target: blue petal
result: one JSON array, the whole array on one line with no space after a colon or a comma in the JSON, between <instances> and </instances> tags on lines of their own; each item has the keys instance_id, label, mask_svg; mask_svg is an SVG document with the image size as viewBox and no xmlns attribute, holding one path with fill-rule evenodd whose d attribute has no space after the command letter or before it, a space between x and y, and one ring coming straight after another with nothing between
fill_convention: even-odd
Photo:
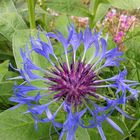
<instances>
[{"instance_id":1,"label":"blue petal","mask_svg":"<svg viewBox=\"0 0 140 140\"><path fill-rule=\"evenodd\" d=\"M104 57L107 57L105 58L110 57L116 57L124 55L123 54L123 52L120 52L118 48L119 47L117 47L112 49L108 51L107 51Z\"/></svg>"},{"instance_id":2,"label":"blue petal","mask_svg":"<svg viewBox=\"0 0 140 140\"><path fill-rule=\"evenodd\" d=\"M85 50L86 52L89 47L90 47L94 40L94 35L93 37L92 32L89 27L87 27L84 32L83 38L84 48L85 46Z\"/></svg>"},{"instance_id":3,"label":"blue petal","mask_svg":"<svg viewBox=\"0 0 140 140\"><path fill-rule=\"evenodd\" d=\"M100 135L102 139L102 140L106 140L106 138L104 134L103 130L101 126L97 125L98 130Z\"/></svg>"},{"instance_id":4,"label":"blue petal","mask_svg":"<svg viewBox=\"0 0 140 140\"><path fill-rule=\"evenodd\" d=\"M109 122L107 123L111 123L109 124L121 133L124 134L122 130L112 119L108 118L105 119Z\"/></svg>"},{"instance_id":5,"label":"blue petal","mask_svg":"<svg viewBox=\"0 0 140 140\"><path fill-rule=\"evenodd\" d=\"M101 55L103 58L107 50L107 43L105 39L101 38L100 40L102 45L102 51Z\"/></svg>"},{"instance_id":6,"label":"blue petal","mask_svg":"<svg viewBox=\"0 0 140 140\"><path fill-rule=\"evenodd\" d=\"M33 51L34 51L39 54L43 56L50 62L50 57L49 56L50 54L54 56L55 56L53 50L53 48L50 43L49 46L46 42L42 42L44 41L38 39L36 40L31 39L31 41L30 39L31 43Z\"/></svg>"},{"instance_id":7,"label":"blue petal","mask_svg":"<svg viewBox=\"0 0 140 140\"><path fill-rule=\"evenodd\" d=\"M49 104L44 104L46 105L36 105L36 107L31 108L30 107L26 113L30 113L38 115L41 114L47 109L48 105Z\"/></svg>"},{"instance_id":8,"label":"blue petal","mask_svg":"<svg viewBox=\"0 0 140 140\"><path fill-rule=\"evenodd\" d=\"M132 117L127 114L122 110L118 107L117 106L115 107L117 111L118 111L124 116L130 119L131 119L135 120L136 119Z\"/></svg>"},{"instance_id":9,"label":"blue petal","mask_svg":"<svg viewBox=\"0 0 140 140\"><path fill-rule=\"evenodd\" d=\"M40 89L36 87L31 85L28 86L24 85L20 85L18 86L14 86L14 92L25 93L36 90L38 90Z\"/></svg>"},{"instance_id":10,"label":"blue petal","mask_svg":"<svg viewBox=\"0 0 140 140\"><path fill-rule=\"evenodd\" d=\"M66 51L70 43L71 37L72 39L73 31L70 31L68 37L69 38L65 38L61 32L57 32L59 33L57 35L53 33L47 33L46 35L49 37L55 38L56 39L63 44L65 51Z\"/></svg>"},{"instance_id":11,"label":"blue petal","mask_svg":"<svg viewBox=\"0 0 140 140\"><path fill-rule=\"evenodd\" d=\"M70 43L72 46L75 53L76 51L80 45L82 40L83 35L81 30L79 34L78 34L75 29L74 26L71 26L71 28L69 28L70 32L74 32L73 33L71 37Z\"/></svg>"}]
</instances>

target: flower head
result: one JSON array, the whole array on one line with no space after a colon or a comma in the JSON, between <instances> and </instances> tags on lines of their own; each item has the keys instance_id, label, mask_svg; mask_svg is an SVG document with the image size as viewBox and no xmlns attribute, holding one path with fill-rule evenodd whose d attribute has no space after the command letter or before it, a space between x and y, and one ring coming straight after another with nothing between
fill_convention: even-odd
<instances>
[{"instance_id":1,"label":"flower head","mask_svg":"<svg viewBox=\"0 0 140 140\"><path fill-rule=\"evenodd\" d=\"M108 30L110 34L113 38L114 42L116 43L119 48L119 50L123 52L126 48L124 47L126 47L124 43L124 42L126 38L127 33L134 28L134 27L137 23L137 19L135 15L125 14L123 14L127 12L125 11L121 11L121 12L116 9L110 9L105 17L105 18L102 23L103 26L107 27ZM97 26L101 26L99 25L101 24L97 25Z\"/></svg>"},{"instance_id":2,"label":"flower head","mask_svg":"<svg viewBox=\"0 0 140 140\"><path fill-rule=\"evenodd\" d=\"M107 13L106 18L106 20L112 21L113 19L116 15L116 9L112 9Z\"/></svg>"},{"instance_id":3,"label":"flower head","mask_svg":"<svg viewBox=\"0 0 140 140\"><path fill-rule=\"evenodd\" d=\"M121 43L125 35L123 31L119 31L121 32L118 32L114 38L114 41L119 44L120 43Z\"/></svg>"},{"instance_id":4,"label":"flower head","mask_svg":"<svg viewBox=\"0 0 140 140\"><path fill-rule=\"evenodd\" d=\"M122 52L119 52L117 47L111 50L107 50L107 41L101 37L101 34L96 32L92 33L92 31L88 28L83 32L77 33L75 28L72 26L68 29L69 33L67 38L62 35L59 31L58 34L52 33L47 33L46 38L49 42L44 42L39 36L37 39L33 38L30 38L32 48L24 50L21 49L21 56L23 60L22 64L22 68L18 70L21 75L20 78L22 77L25 81L20 86L16 85L14 88L14 96L9 99L12 101L18 103L17 107L24 104L28 106L26 113L30 113L33 117L35 121L35 125L37 129L37 123L41 122L45 123L50 122L54 125L55 129L61 128L60 139L61 140L66 132L67 136L66 139L70 140L74 139L76 131L78 127L89 128L97 128L103 140L106 140L102 127L102 122L106 121L113 127L117 130L123 133L123 132L119 126L109 118L113 111L116 110L126 117L130 118L118 105L125 104L129 97L137 98L139 91L132 88L134 86L138 84L137 82L125 79L127 74L126 70L120 72L114 76L104 79L102 70L105 68L114 67L119 67L120 63L123 59L122 57ZM42 56L49 62L51 66L45 69L41 68L34 63L31 57L32 52ZM64 49L65 59L63 59L55 55L51 39L55 39L63 45ZM84 46L83 52L81 52L81 56L77 57L77 52L80 46ZM115 92L111 96L105 93L108 92L108 88ZM59 115L61 111L66 116L60 121ZM86 56L87 51L91 51L92 55L90 59ZM39 81L42 86L32 84L36 81ZM88 118L89 122L85 121L85 114ZM126 96L126 92L130 93L128 97ZM71 48L72 51L68 52L68 48ZM101 91L104 89L104 92ZM42 99L44 100L42 103ZM56 103L58 104L56 107Z\"/></svg>"},{"instance_id":5,"label":"flower head","mask_svg":"<svg viewBox=\"0 0 140 140\"><path fill-rule=\"evenodd\" d=\"M71 20L72 19L74 23L76 23L78 27L84 27L88 26L89 22L89 18L87 17L83 17L71 16Z\"/></svg>"}]
</instances>

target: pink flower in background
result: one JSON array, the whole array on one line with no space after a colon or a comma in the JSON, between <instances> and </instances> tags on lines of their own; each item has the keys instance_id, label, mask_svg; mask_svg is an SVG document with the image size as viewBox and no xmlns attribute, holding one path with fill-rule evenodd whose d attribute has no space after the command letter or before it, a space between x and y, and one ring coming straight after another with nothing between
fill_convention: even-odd
<instances>
[{"instance_id":1,"label":"pink flower in background","mask_svg":"<svg viewBox=\"0 0 140 140\"><path fill-rule=\"evenodd\" d=\"M78 24L79 27L87 27L89 23L89 18L87 17L81 17L75 16L71 16L71 18L74 22Z\"/></svg>"},{"instance_id":2,"label":"pink flower in background","mask_svg":"<svg viewBox=\"0 0 140 140\"><path fill-rule=\"evenodd\" d=\"M122 22L126 22L127 20L127 15L122 15L124 14L120 15L119 21Z\"/></svg>"},{"instance_id":3,"label":"pink flower in background","mask_svg":"<svg viewBox=\"0 0 140 140\"><path fill-rule=\"evenodd\" d=\"M106 20L110 20L111 21L116 15L116 9L113 9L109 11L106 16Z\"/></svg>"},{"instance_id":4,"label":"pink flower in background","mask_svg":"<svg viewBox=\"0 0 140 140\"><path fill-rule=\"evenodd\" d=\"M120 43L122 42L124 35L125 35L123 31L119 31L121 32L118 32L114 38L114 41L119 44Z\"/></svg>"},{"instance_id":5,"label":"pink flower in background","mask_svg":"<svg viewBox=\"0 0 140 140\"><path fill-rule=\"evenodd\" d=\"M120 24L120 28L123 30L127 31L128 30L130 26L128 22L126 21L127 22L123 22Z\"/></svg>"},{"instance_id":6,"label":"pink flower in background","mask_svg":"<svg viewBox=\"0 0 140 140\"><path fill-rule=\"evenodd\" d=\"M79 21L80 23L84 23L84 24L88 25L89 19L88 17L79 17Z\"/></svg>"},{"instance_id":7,"label":"pink flower in background","mask_svg":"<svg viewBox=\"0 0 140 140\"><path fill-rule=\"evenodd\" d=\"M129 19L129 21L133 22L136 21L136 16L132 15L134 16L130 16Z\"/></svg>"},{"instance_id":8,"label":"pink flower in background","mask_svg":"<svg viewBox=\"0 0 140 140\"><path fill-rule=\"evenodd\" d=\"M136 21L136 16L132 16L128 17L128 24L130 25Z\"/></svg>"},{"instance_id":9,"label":"pink flower in background","mask_svg":"<svg viewBox=\"0 0 140 140\"><path fill-rule=\"evenodd\" d=\"M132 29L134 27L137 20L136 16L135 15L131 15L125 10L119 10L112 8L114 9L110 9L106 15L106 16L102 23L103 26L108 28L108 29L111 34L113 39L118 46L120 51L124 51L125 49L125 44L123 43L126 37L128 31Z\"/></svg>"},{"instance_id":10,"label":"pink flower in background","mask_svg":"<svg viewBox=\"0 0 140 140\"><path fill-rule=\"evenodd\" d=\"M125 31L129 30L129 29L134 22L136 21L136 17L134 16L121 15L119 20L120 22L120 29Z\"/></svg>"}]
</instances>

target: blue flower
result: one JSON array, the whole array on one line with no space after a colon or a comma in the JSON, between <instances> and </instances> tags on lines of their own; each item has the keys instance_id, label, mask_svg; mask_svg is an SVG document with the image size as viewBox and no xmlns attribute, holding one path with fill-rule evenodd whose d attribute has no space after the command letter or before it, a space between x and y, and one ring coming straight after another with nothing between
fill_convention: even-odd
<instances>
[{"instance_id":1,"label":"blue flower","mask_svg":"<svg viewBox=\"0 0 140 140\"><path fill-rule=\"evenodd\" d=\"M120 65L120 61L125 60L121 57L123 52L119 52L117 47L107 51L107 41L101 37L101 32L97 33L96 30L93 34L89 27L87 27L84 32L77 33L73 25L68 30L68 37L64 37L61 32L56 33L46 33L47 42L44 42L38 35L37 39L32 37L30 38L31 50L27 46L25 50L22 49L20 50L23 61L21 64L21 69L18 69L20 76L16 78L24 79L24 82L20 85L16 85L14 88L14 95L9 99L12 101L18 103L14 108L18 107L22 105L27 105L28 109L25 113L30 113L35 121L35 126L37 129L37 124L41 122L45 123L50 122L54 125L55 129L60 136L59 139L61 140L66 132L66 140L72 140L75 138L75 134L78 127L89 128L97 128L101 136L102 140L105 140L106 138L102 128L102 122L106 121L114 128L123 134L122 130L110 117L114 110L116 110L126 117L134 119L128 115L120 107L120 105L125 104L129 98L137 98L139 91L131 87L138 85L139 83L130 80L126 80L127 71L126 69L113 76L106 79L103 78L103 73L102 69L107 68L113 67L117 67ZM34 63L31 57L32 52L42 56L51 64L51 68L47 68L45 69L41 68ZM65 59L61 60L62 58L55 55L54 49L51 40L54 39L61 43L64 49ZM76 57L76 53L78 49L82 45L84 46L84 50L78 59ZM86 55L88 50L93 47L94 49L93 54L89 60L88 60ZM36 81L43 82L42 87L32 84ZM62 121L59 116L60 112L64 112L61 114L66 114ZM110 95L105 93L108 92L108 88L115 92ZM72 52L68 52L68 48L72 48ZM89 124L85 119L85 116L88 117ZM105 89L103 94L101 89ZM58 129L62 129L59 134ZM45 102L41 102L43 98ZM35 74L35 71L40 72ZM54 57L54 59L50 58Z\"/></svg>"}]
</instances>

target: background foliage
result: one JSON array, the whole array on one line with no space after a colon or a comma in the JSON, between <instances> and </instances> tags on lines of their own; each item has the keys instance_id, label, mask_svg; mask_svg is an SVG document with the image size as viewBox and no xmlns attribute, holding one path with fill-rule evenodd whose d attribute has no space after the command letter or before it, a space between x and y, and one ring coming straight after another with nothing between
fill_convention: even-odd
<instances>
[{"instance_id":1,"label":"background foliage","mask_svg":"<svg viewBox=\"0 0 140 140\"><path fill-rule=\"evenodd\" d=\"M140 0L73 0L0 0L0 113L0 140L49 140L47 139L57 140L58 136L53 129L50 123L45 125L40 124L39 131L36 132L34 129L34 124L33 120L30 115L24 115L21 113L26 108L24 107L12 111L8 109L13 106L13 103L9 102L8 98L14 93L12 88L15 83L19 83L23 81L11 81L7 80L8 78L18 76L18 73L13 70L9 67L9 63L12 63L13 66L20 68L21 64L21 60L19 52L19 48L24 48L29 39L30 35L35 36L37 35L37 28L42 28L46 31L53 31L57 29L66 34L67 32L67 26L72 23L71 16L75 16L88 17L90 21L89 22L90 27L92 28L96 27L97 23L102 20L105 16L110 7L114 7L119 9L128 10L128 12L134 12L139 20L139 16ZM129 102L125 108L125 111L129 113L131 116L135 116L138 119L134 120L125 119L119 114L115 113L113 118L121 127L124 130L125 134L123 135L114 130L105 122L103 128L107 136L108 140L140 140L140 99L136 102ZM130 32L129 32L125 41L126 51L124 52L124 56L126 60L123 65L125 65L129 71L128 74L129 79L136 80L140 81L140 26L139 24ZM81 127L76 134L76 140L99 140L101 139L96 129L88 130L83 130ZM38 64L44 67L47 65L37 57L33 56L34 61ZM109 38L108 46L112 48L114 47L113 41ZM48 9L48 8L55 11L59 16L54 16ZM56 50L57 55L63 53L59 50ZM42 39L43 37L43 31L42 33Z\"/></svg>"}]
</instances>

